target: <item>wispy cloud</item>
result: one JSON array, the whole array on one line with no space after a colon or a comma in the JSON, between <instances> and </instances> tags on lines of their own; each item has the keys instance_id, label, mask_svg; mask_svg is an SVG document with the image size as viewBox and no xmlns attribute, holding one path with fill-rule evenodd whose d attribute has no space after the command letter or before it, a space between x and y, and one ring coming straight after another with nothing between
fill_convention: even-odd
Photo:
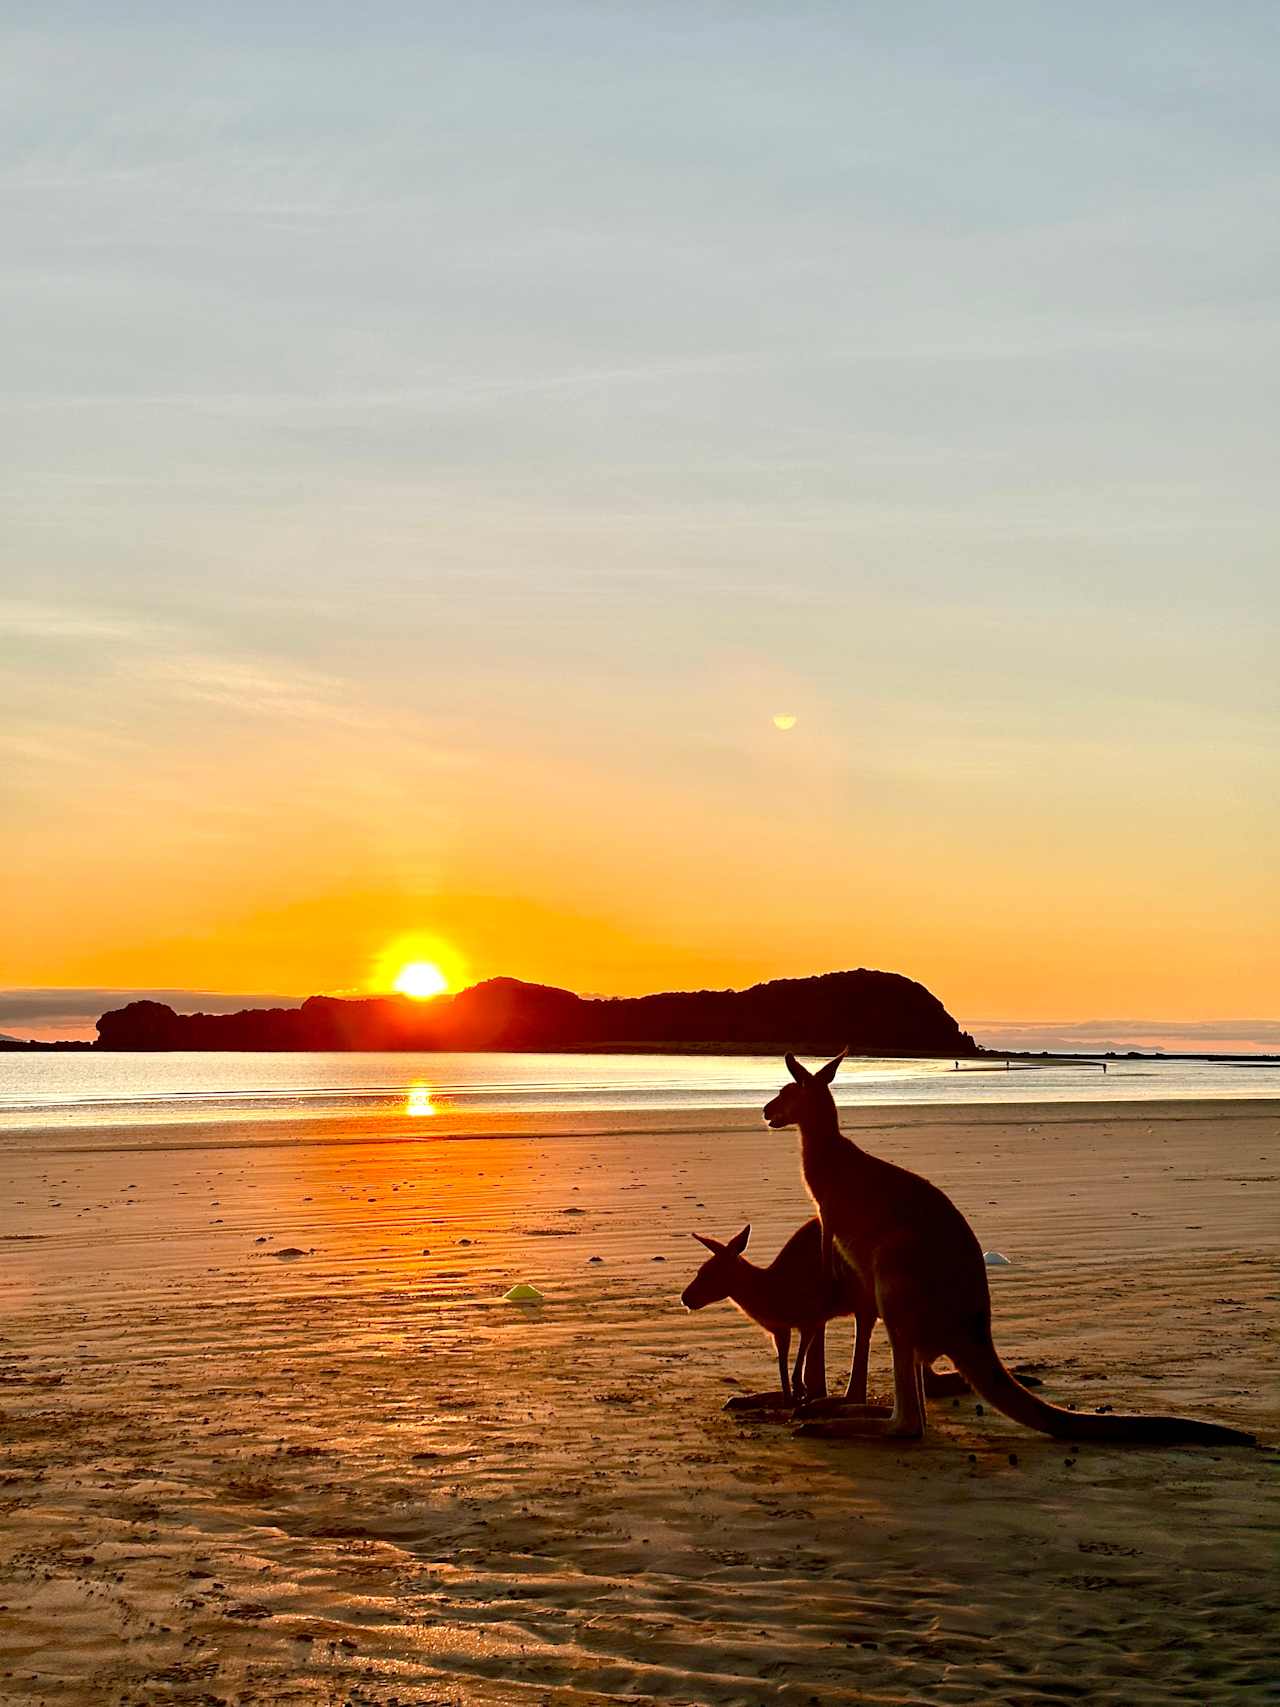
<instances>
[{"instance_id":1,"label":"wispy cloud","mask_svg":"<svg viewBox=\"0 0 1280 1707\"><path fill-rule=\"evenodd\" d=\"M120 390L98 392L10 394L8 406L36 410L59 410L67 408L205 409L228 414L260 414L269 417L385 410L428 411L479 407L521 398L604 391L619 387L665 384L673 380L788 368L794 360L789 354L728 351L706 356L655 358L649 361L625 365L603 365L499 378L479 374L444 374L414 386L259 391L219 390L151 392ZM866 359L883 359L883 352L867 350Z\"/></svg>"},{"instance_id":2,"label":"wispy cloud","mask_svg":"<svg viewBox=\"0 0 1280 1707\"><path fill-rule=\"evenodd\" d=\"M169 632L153 621L107 613L87 608L67 608L19 600L0 600L0 635L15 639L75 642L136 641L154 640Z\"/></svg>"},{"instance_id":3,"label":"wispy cloud","mask_svg":"<svg viewBox=\"0 0 1280 1707\"><path fill-rule=\"evenodd\" d=\"M288 719L332 719L342 705L342 683L338 679L304 668L284 668L259 660L186 654L155 661L146 673L150 680L172 695L236 709L242 712Z\"/></svg>"},{"instance_id":4,"label":"wispy cloud","mask_svg":"<svg viewBox=\"0 0 1280 1707\"><path fill-rule=\"evenodd\" d=\"M149 989L124 989L105 987L79 988L39 988L0 990L0 1028L9 1036L45 1038L92 1038L96 1019L103 1013L139 999L159 1001L182 1013L227 1013L249 1008L298 1007L304 997L263 993L243 994L167 988Z\"/></svg>"},{"instance_id":5,"label":"wispy cloud","mask_svg":"<svg viewBox=\"0 0 1280 1707\"><path fill-rule=\"evenodd\" d=\"M381 763L388 765L401 744L411 748L418 767L455 768L466 763L466 756L434 737L429 718L382 704L369 693L367 684L275 658L186 653L153 660L136 674L140 686L152 688L160 700L195 702L262 722L262 728L319 725L330 735L379 739Z\"/></svg>"},{"instance_id":6,"label":"wispy cloud","mask_svg":"<svg viewBox=\"0 0 1280 1707\"><path fill-rule=\"evenodd\" d=\"M998 1049L1097 1052L1134 1049L1200 1053L1280 1053L1280 1019L1243 1018L1188 1021L1149 1019L1101 1019L1055 1022L1033 1022L998 1020L965 1020L965 1027L985 1046Z\"/></svg>"}]
</instances>

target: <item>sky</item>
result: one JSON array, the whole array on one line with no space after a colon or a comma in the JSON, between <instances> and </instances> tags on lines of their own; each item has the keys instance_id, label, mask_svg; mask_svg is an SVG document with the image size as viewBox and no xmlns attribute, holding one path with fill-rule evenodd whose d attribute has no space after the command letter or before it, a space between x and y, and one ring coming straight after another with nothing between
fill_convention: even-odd
<instances>
[{"instance_id":1,"label":"sky","mask_svg":"<svg viewBox=\"0 0 1280 1707\"><path fill-rule=\"evenodd\" d=\"M0 1030L72 1032L102 993L161 990L204 997L366 991L396 954L436 950L458 982L502 972L600 994L735 984L865 964L915 976L971 1027L1234 1025L1233 1039L1273 1037L1277 998L1277 421L1280 12L1270 5L694 4L247 5L49 6L0 31L5 350L0 408L0 848L8 898L0 936Z\"/></svg>"}]
</instances>

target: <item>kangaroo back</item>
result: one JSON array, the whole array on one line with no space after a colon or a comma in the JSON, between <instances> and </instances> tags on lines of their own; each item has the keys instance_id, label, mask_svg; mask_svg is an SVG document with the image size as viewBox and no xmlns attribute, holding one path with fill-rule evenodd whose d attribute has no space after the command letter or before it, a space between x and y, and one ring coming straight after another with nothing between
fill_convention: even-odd
<instances>
[{"instance_id":1,"label":"kangaroo back","mask_svg":"<svg viewBox=\"0 0 1280 1707\"><path fill-rule=\"evenodd\" d=\"M826 1272L823 1261L821 1223L816 1216L797 1228L764 1272L779 1318L799 1327L859 1313L868 1307L865 1290L854 1271L843 1261L838 1262L833 1275Z\"/></svg>"}]
</instances>

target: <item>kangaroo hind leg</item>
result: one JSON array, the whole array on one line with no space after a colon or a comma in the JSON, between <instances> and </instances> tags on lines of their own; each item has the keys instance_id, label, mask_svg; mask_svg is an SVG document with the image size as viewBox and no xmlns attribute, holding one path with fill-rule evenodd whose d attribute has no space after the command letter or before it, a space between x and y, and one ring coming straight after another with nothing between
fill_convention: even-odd
<instances>
[{"instance_id":1,"label":"kangaroo hind leg","mask_svg":"<svg viewBox=\"0 0 1280 1707\"><path fill-rule=\"evenodd\" d=\"M777 1363L780 1387L783 1400L790 1401L792 1396L788 1365L788 1361L791 1338L791 1329L778 1329L773 1335L777 1358Z\"/></svg>"},{"instance_id":2,"label":"kangaroo hind leg","mask_svg":"<svg viewBox=\"0 0 1280 1707\"><path fill-rule=\"evenodd\" d=\"M855 1337L853 1359L845 1396L848 1401L857 1404L865 1404L867 1399L867 1383L870 1339L878 1316L873 1307L859 1311L855 1318Z\"/></svg>"},{"instance_id":3,"label":"kangaroo hind leg","mask_svg":"<svg viewBox=\"0 0 1280 1707\"><path fill-rule=\"evenodd\" d=\"M852 1364L844 1396L827 1398L820 1395L811 1400L807 1391L802 1411L803 1417L834 1416L889 1416L889 1407L867 1404L868 1361L870 1340L878 1317L873 1306L857 1314Z\"/></svg>"},{"instance_id":4,"label":"kangaroo hind leg","mask_svg":"<svg viewBox=\"0 0 1280 1707\"><path fill-rule=\"evenodd\" d=\"M797 1403L823 1399L827 1392L825 1351L826 1347L826 1335L825 1324L820 1324L812 1333L807 1343L802 1376L802 1391L794 1395Z\"/></svg>"},{"instance_id":5,"label":"kangaroo hind leg","mask_svg":"<svg viewBox=\"0 0 1280 1707\"><path fill-rule=\"evenodd\" d=\"M801 1402L805 1392L804 1381L804 1370L812 1334L802 1330L798 1334L797 1352L790 1378L790 1396L794 1404Z\"/></svg>"},{"instance_id":6,"label":"kangaroo hind leg","mask_svg":"<svg viewBox=\"0 0 1280 1707\"><path fill-rule=\"evenodd\" d=\"M887 1325L893 1357L894 1385L894 1408L886 1432L895 1438L920 1439L925 1431L925 1411L923 1369L915 1339L908 1325L899 1321Z\"/></svg>"},{"instance_id":7,"label":"kangaroo hind leg","mask_svg":"<svg viewBox=\"0 0 1280 1707\"><path fill-rule=\"evenodd\" d=\"M876 1437L900 1439L919 1439L924 1435L925 1421L922 1369L914 1338L905 1323L888 1327L894 1362L895 1403L892 1413L886 1416L883 1408L867 1406L842 1406L839 1415L823 1420L805 1421L797 1432L808 1438L837 1439Z\"/></svg>"}]
</instances>

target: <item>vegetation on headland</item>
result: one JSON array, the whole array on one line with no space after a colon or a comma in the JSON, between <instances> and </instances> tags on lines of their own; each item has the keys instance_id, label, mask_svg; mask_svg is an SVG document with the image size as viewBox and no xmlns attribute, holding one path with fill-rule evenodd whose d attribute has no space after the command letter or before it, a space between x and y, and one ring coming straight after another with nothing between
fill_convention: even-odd
<instances>
[{"instance_id":1,"label":"vegetation on headland","mask_svg":"<svg viewBox=\"0 0 1280 1707\"><path fill-rule=\"evenodd\" d=\"M395 996L350 1000L316 996L294 1009L243 1010L226 1015L181 1014L155 1001L137 1001L103 1015L97 1023L98 1048L116 1050L531 1051L630 1050L750 1053L788 1049L827 1055L845 1047L856 1054L976 1057L979 1047L935 997L919 983L897 974L861 969L764 983L742 991L673 992L640 997L585 998L568 991L507 978L490 979L453 995L421 1000Z\"/></svg>"}]
</instances>

